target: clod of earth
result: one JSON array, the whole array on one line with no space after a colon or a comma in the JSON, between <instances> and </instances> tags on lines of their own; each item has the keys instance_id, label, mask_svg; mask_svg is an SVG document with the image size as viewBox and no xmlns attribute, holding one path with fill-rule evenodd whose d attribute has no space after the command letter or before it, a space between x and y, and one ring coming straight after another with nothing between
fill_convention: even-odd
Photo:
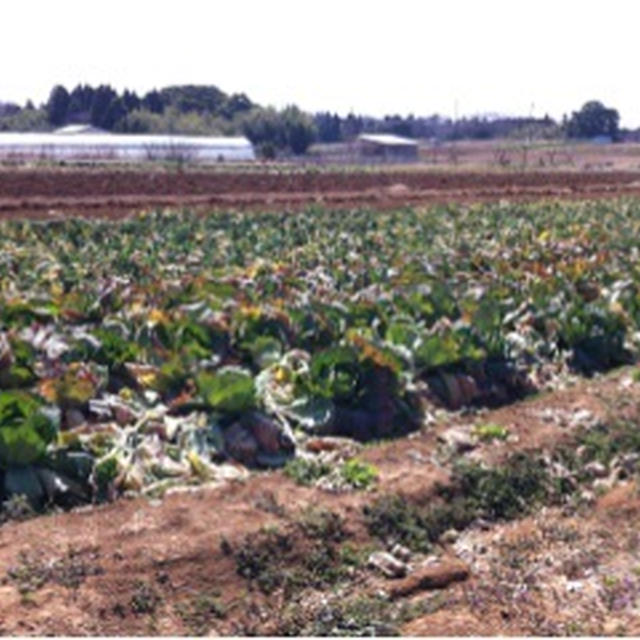
<instances>
[{"instance_id":1,"label":"clod of earth","mask_svg":"<svg viewBox=\"0 0 640 640\"><path fill-rule=\"evenodd\" d=\"M391 599L395 599L408 596L420 590L441 589L445 588L453 582L457 582L467 580L470 575L469 567L465 564L457 560L445 560L438 563L417 568L413 571L405 578L400 581L396 581L390 584L388 592Z\"/></svg>"}]
</instances>

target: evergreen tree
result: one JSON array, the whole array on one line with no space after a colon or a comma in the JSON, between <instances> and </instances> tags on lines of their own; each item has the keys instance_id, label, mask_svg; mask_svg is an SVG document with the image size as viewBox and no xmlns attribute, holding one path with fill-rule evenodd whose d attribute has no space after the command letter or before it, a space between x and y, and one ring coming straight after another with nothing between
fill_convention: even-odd
<instances>
[{"instance_id":1,"label":"evergreen tree","mask_svg":"<svg viewBox=\"0 0 640 640\"><path fill-rule=\"evenodd\" d=\"M69 94L65 87L61 85L56 85L51 92L46 107L47 117L50 124L54 126L62 126L66 121L70 98Z\"/></svg>"}]
</instances>

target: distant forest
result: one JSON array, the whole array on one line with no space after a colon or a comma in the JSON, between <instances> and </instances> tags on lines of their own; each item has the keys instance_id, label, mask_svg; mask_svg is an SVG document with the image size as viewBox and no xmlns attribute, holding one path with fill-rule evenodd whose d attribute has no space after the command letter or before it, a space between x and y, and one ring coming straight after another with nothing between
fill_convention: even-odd
<instances>
[{"instance_id":1,"label":"distant forest","mask_svg":"<svg viewBox=\"0 0 640 640\"><path fill-rule=\"evenodd\" d=\"M344 117L328 112L309 114L292 105L280 110L255 104L243 93L228 94L213 85L179 85L150 91L141 96L127 90L120 94L109 85L92 86L84 84L70 90L58 84L51 91L47 102L37 107L29 100L24 106L0 101L0 131L46 131L70 124L86 123L109 131L127 133L166 133L200 135L246 135L266 158L281 153L303 154L312 142L329 143L350 141L362 133L390 133L402 136L439 141L515 138L540 139L608 137L615 140L631 133L619 130L619 112L593 100L558 123L548 116L543 118L521 117L466 117L455 119L439 116L390 115L380 118L352 113Z\"/></svg>"}]
</instances>

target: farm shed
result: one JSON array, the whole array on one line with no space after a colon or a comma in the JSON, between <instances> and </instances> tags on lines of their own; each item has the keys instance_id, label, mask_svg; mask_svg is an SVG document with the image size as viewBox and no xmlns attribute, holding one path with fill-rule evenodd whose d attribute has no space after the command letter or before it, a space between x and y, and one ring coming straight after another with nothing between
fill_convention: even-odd
<instances>
[{"instance_id":1,"label":"farm shed","mask_svg":"<svg viewBox=\"0 0 640 640\"><path fill-rule=\"evenodd\" d=\"M358 138L356 143L359 156L363 159L375 159L387 161L401 161L408 162L418 160L418 145L416 140L411 139L389 134L361 134Z\"/></svg>"},{"instance_id":2,"label":"farm shed","mask_svg":"<svg viewBox=\"0 0 640 640\"><path fill-rule=\"evenodd\" d=\"M245 137L207 137L193 136L118 134L89 132L68 134L53 132L55 133L0 133L0 160L102 161L129 162L160 160L175 160L198 163L209 163L221 161L250 161L256 159L252 144Z\"/></svg>"}]
</instances>

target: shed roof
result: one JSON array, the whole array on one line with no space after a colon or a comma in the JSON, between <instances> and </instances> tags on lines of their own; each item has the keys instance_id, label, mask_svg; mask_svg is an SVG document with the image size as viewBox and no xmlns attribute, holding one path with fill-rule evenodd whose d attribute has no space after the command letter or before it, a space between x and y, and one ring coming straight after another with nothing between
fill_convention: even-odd
<instances>
[{"instance_id":1,"label":"shed roof","mask_svg":"<svg viewBox=\"0 0 640 640\"><path fill-rule=\"evenodd\" d=\"M396 146L402 145L403 146L417 146L417 141L413 139L403 137L391 134L360 134L358 139L363 141L381 145Z\"/></svg>"},{"instance_id":2,"label":"shed roof","mask_svg":"<svg viewBox=\"0 0 640 640\"><path fill-rule=\"evenodd\" d=\"M73 135L89 133L93 134L104 133L109 133L104 130L89 124L70 124L55 130L54 133L60 135Z\"/></svg>"}]
</instances>

